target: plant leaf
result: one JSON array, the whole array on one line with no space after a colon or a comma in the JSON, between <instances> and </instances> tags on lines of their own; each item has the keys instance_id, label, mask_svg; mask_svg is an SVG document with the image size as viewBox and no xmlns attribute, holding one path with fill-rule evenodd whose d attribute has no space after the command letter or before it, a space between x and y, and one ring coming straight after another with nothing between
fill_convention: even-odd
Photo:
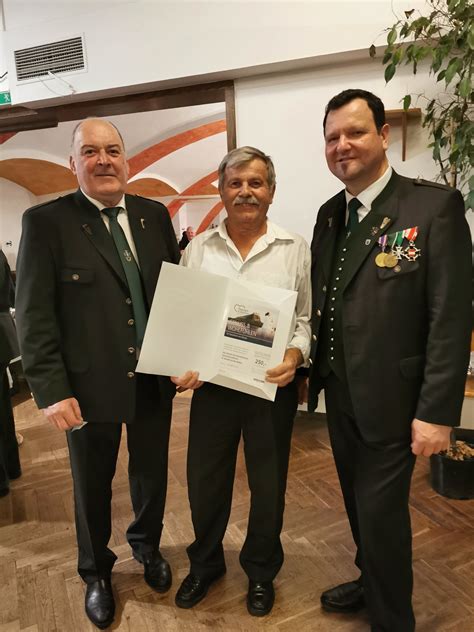
<instances>
[{"instance_id":1,"label":"plant leaf","mask_svg":"<svg viewBox=\"0 0 474 632\"><path fill-rule=\"evenodd\" d=\"M458 89L459 93L461 97L466 98L470 95L471 89L471 83L470 78L471 77L467 76L463 78L459 84Z\"/></svg>"},{"instance_id":2,"label":"plant leaf","mask_svg":"<svg viewBox=\"0 0 474 632\"><path fill-rule=\"evenodd\" d=\"M413 13L414 13L414 9L412 9L410 10L404 11L406 17L408 20Z\"/></svg>"},{"instance_id":3,"label":"plant leaf","mask_svg":"<svg viewBox=\"0 0 474 632\"><path fill-rule=\"evenodd\" d=\"M376 49L374 44L372 44L369 49L369 55L371 58L375 58L376 54Z\"/></svg>"},{"instance_id":4,"label":"plant leaf","mask_svg":"<svg viewBox=\"0 0 474 632\"><path fill-rule=\"evenodd\" d=\"M396 41L397 35L397 31L395 26L393 26L390 31L387 37L387 42L390 46L391 45Z\"/></svg>"},{"instance_id":5,"label":"plant leaf","mask_svg":"<svg viewBox=\"0 0 474 632\"><path fill-rule=\"evenodd\" d=\"M446 70L446 71L444 78L447 86L451 82L458 69L458 63L463 61L459 60L459 58L455 57L450 60L450 61Z\"/></svg>"},{"instance_id":6,"label":"plant leaf","mask_svg":"<svg viewBox=\"0 0 474 632\"><path fill-rule=\"evenodd\" d=\"M410 106L411 102L411 95L405 95L404 99L403 100L403 108L406 112Z\"/></svg>"},{"instance_id":7,"label":"plant leaf","mask_svg":"<svg viewBox=\"0 0 474 632\"><path fill-rule=\"evenodd\" d=\"M467 40L468 44L472 51L473 49L474 51L474 23L470 25L469 31L467 35Z\"/></svg>"},{"instance_id":8,"label":"plant leaf","mask_svg":"<svg viewBox=\"0 0 474 632\"><path fill-rule=\"evenodd\" d=\"M395 65L391 63L386 68L384 73L384 77L387 84L394 76L396 70L396 66Z\"/></svg>"}]
</instances>

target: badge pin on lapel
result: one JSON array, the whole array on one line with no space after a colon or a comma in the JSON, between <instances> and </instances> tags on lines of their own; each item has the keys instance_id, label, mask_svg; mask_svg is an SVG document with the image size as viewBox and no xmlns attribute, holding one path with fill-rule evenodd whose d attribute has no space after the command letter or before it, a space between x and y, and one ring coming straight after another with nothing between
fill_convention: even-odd
<instances>
[{"instance_id":1,"label":"badge pin on lapel","mask_svg":"<svg viewBox=\"0 0 474 632\"><path fill-rule=\"evenodd\" d=\"M331 217L329 218L328 219L328 227L331 228L332 228L332 224L333 218Z\"/></svg>"},{"instance_id":2,"label":"badge pin on lapel","mask_svg":"<svg viewBox=\"0 0 474 632\"><path fill-rule=\"evenodd\" d=\"M391 218L385 216L380 227L381 231L382 230L389 224Z\"/></svg>"},{"instance_id":3,"label":"badge pin on lapel","mask_svg":"<svg viewBox=\"0 0 474 632\"><path fill-rule=\"evenodd\" d=\"M140 218L140 222L141 222L142 229L145 229L145 220L144 218Z\"/></svg>"}]
</instances>

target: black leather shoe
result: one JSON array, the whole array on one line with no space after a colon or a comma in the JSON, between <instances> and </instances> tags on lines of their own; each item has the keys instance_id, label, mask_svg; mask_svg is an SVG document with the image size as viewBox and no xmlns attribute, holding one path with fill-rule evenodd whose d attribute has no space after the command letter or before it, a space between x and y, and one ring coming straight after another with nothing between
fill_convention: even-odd
<instances>
[{"instance_id":1,"label":"black leather shoe","mask_svg":"<svg viewBox=\"0 0 474 632\"><path fill-rule=\"evenodd\" d=\"M338 612L347 613L356 612L362 609L365 605L364 589L361 580L344 583L326 591L321 594L321 603L324 610L332 612Z\"/></svg>"},{"instance_id":2,"label":"black leather shoe","mask_svg":"<svg viewBox=\"0 0 474 632\"><path fill-rule=\"evenodd\" d=\"M8 473L8 478L11 480L15 480L21 477L22 473L21 468L15 468L17 469L9 470Z\"/></svg>"},{"instance_id":3,"label":"black leather shoe","mask_svg":"<svg viewBox=\"0 0 474 632\"><path fill-rule=\"evenodd\" d=\"M186 576L176 594L175 601L176 605L181 608L191 608L201 601L206 596L210 586L221 577L225 574L225 570L220 573L210 578L205 578L199 577L191 573Z\"/></svg>"},{"instance_id":4,"label":"black leather shoe","mask_svg":"<svg viewBox=\"0 0 474 632\"><path fill-rule=\"evenodd\" d=\"M86 585L87 587L85 597L85 610L88 617L94 625L100 629L105 629L113 622L115 611L115 603L110 579L102 579Z\"/></svg>"},{"instance_id":5,"label":"black leather shoe","mask_svg":"<svg viewBox=\"0 0 474 632\"><path fill-rule=\"evenodd\" d=\"M146 583L154 590L161 593L167 592L171 586L172 582L172 572L169 564L163 557L159 551L154 551L154 552L142 555L132 552L135 559L144 565L144 578Z\"/></svg>"},{"instance_id":6,"label":"black leather shoe","mask_svg":"<svg viewBox=\"0 0 474 632\"><path fill-rule=\"evenodd\" d=\"M249 613L253 616L261 617L267 615L272 609L274 602L275 594L272 582L256 582L252 580L249 580L249 587L247 597L247 608Z\"/></svg>"}]
</instances>

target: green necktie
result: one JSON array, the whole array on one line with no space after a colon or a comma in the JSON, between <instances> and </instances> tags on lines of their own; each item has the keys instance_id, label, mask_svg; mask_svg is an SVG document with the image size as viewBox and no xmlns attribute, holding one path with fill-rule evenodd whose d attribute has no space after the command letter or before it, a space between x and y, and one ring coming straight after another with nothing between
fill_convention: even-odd
<instances>
[{"instance_id":1,"label":"green necktie","mask_svg":"<svg viewBox=\"0 0 474 632\"><path fill-rule=\"evenodd\" d=\"M104 208L103 211L109 219L110 233L113 239L125 273L131 297L135 323L137 344L138 348L142 346L147 320L147 309L146 309L140 272L127 240L124 232L117 219L120 208Z\"/></svg>"},{"instance_id":2,"label":"green necktie","mask_svg":"<svg viewBox=\"0 0 474 632\"><path fill-rule=\"evenodd\" d=\"M349 215L348 220L346 227L346 232L348 237L352 233L353 233L359 222L358 210L363 204L356 198L352 198L348 204Z\"/></svg>"}]
</instances>

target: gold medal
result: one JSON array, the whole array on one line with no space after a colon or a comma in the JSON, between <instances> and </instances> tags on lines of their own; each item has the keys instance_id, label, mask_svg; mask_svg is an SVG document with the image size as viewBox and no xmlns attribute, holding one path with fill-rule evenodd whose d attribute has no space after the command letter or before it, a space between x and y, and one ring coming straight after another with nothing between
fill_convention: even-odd
<instances>
[{"instance_id":1,"label":"gold medal","mask_svg":"<svg viewBox=\"0 0 474 632\"><path fill-rule=\"evenodd\" d=\"M395 267L398 263L398 259L395 253L391 252L390 253L386 253L385 256L384 261L385 267L391 268Z\"/></svg>"},{"instance_id":2,"label":"gold medal","mask_svg":"<svg viewBox=\"0 0 474 632\"><path fill-rule=\"evenodd\" d=\"M375 261L376 265L381 268L386 267L385 261L386 255L383 251L376 256Z\"/></svg>"}]
</instances>

